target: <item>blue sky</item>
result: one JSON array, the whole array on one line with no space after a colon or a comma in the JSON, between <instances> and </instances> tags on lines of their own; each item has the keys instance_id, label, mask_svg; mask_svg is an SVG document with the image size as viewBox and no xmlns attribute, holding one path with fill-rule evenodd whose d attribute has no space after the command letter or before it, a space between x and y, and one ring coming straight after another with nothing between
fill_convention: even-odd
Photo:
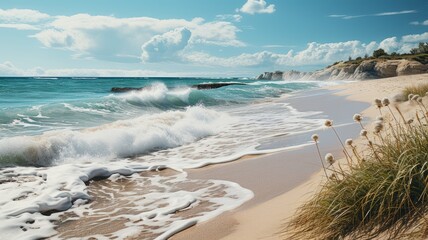
<instances>
[{"instance_id":1,"label":"blue sky","mask_svg":"<svg viewBox=\"0 0 428 240\"><path fill-rule=\"evenodd\" d=\"M370 53L380 47L390 52L407 52L419 42L428 42L428 1L422 0L275 0L137 0L130 1L96 0L60 1L56 0L1 0L0 7L0 75L120 76L253 76L264 71L296 69L306 71L318 69L337 61Z\"/></svg>"}]
</instances>

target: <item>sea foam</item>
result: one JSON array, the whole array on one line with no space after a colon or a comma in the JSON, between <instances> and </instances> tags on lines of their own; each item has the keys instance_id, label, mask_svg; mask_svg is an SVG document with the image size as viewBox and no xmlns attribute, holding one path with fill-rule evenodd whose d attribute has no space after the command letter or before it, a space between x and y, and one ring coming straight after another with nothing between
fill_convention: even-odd
<instances>
[{"instance_id":1,"label":"sea foam","mask_svg":"<svg viewBox=\"0 0 428 240\"><path fill-rule=\"evenodd\" d=\"M109 159L136 156L156 150L175 147L196 141L204 137L215 134L228 126L234 120L226 114L207 109L201 106L194 106L182 111L169 111L158 114L148 115L128 120L123 120L79 131L67 130L62 130L46 132L38 136L22 136L0 139L0 165L21 165L44 166L57 165L66 162L78 163L80 158L83 162L87 159Z\"/></svg>"}]
</instances>

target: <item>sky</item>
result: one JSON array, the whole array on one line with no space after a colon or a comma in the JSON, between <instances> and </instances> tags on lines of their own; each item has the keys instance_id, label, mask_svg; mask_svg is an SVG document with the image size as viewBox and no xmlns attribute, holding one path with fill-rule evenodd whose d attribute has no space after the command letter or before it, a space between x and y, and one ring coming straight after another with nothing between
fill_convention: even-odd
<instances>
[{"instance_id":1,"label":"sky","mask_svg":"<svg viewBox=\"0 0 428 240\"><path fill-rule=\"evenodd\" d=\"M137 77L156 76L245 77L253 77L265 71L286 70L314 71L334 62L371 54L375 49L382 48L389 52L406 53L420 42L428 42L428 1L423 0L211 0L74 0L1 0L0 5L0 76L132 76Z\"/></svg>"}]
</instances>

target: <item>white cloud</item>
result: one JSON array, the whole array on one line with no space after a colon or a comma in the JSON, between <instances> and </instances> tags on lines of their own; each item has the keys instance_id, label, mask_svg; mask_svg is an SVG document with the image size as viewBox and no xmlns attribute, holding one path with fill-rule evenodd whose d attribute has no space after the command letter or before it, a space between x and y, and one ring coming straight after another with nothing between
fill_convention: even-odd
<instances>
[{"instance_id":1,"label":"white cloud","mask_svg":"<svg viewBox=\"0 0 428 240\"><path fill-rule=\"evenodd\" d=\"M155 36L164 34L178 28L187 28L191 33L191 38L188 43L194 45L199 44L225 46L245 46L245 44L237 39L237 32L240 30L230 22L222 21L206 22L201 18L195 18L189 21L182 19L160 19L144 17L132 18L118 18L111 16L94 16L86 14L78 14L70 16L57 16L55 20L47 25L45 29L32 36L38 40L46 47L51 48L59 48L74 51L76 56L100 59L102 60L124 62L140 62L141 47Z\"/></svg>"},{"instance_id":2,"label":"white cloud","mask_svg":"<svg viewBox=\"0 0 428 240\"><path fill-rule=\"evenodd\" d=\"M327 65L337 61L345 60L349 57L355 58L362 57L366 54L371 55L373 51L379 48L383 48L390 53L394 52L403 53L409 52L411 48L416 47L419 42L428 42L428 32L423 34L407 35L400 38L394 37L387 38L379 43L373 41L369 43L363 43L360 41L351 41L331 43L320 43L314 42L307 44L306 48L298 52L295 52L291 50L285 53L276 53L268 51L257 52L250 54L242 54L225 58L213 56L206 53L196 52L189 53L185 55L186 61L204 65L228 67L255 67L276 66L280 67L293 66L304 66Z\"/></svg>"},{"instance_id":3,"label":"white cloud","mask_svg":"<svg viewBox=\"0 0 428 240\"><path fill-rule=\"evenodd\" d=\"M22 69L15 66L10 62L0 63L0 76L8 76L12 77L27 76L42 77L40 76L55 77L175 77L180 76L184 77L199 76L218 76L218 71L211 72L207 71L201 72L191 71L193 72L171 72L136 69L105 69L83 68L57 69L44 69L39 67L30 69ZM247 74L247 72L242 73L232 72L225 70L221 72L223 76L234 76Z\"/></svg>"},{"instance_id":4,"label":"white cloud","mask_svg":"<svg viewBox=\"0 0 428 240\"><path fill-rule=\"evenodd\" d=\"M38 11L29 9L11 9L3 10L5 9L0 9L0 22L7 23L36 23L47 19L51 17L48 14L42 13Z\"/></svg>"},{"instance_id":5,"label":"white cloud","mask_svg":"<svg viewBox=\"0 0 428 240\"><path fill-rule=\"evenodd\" d=\"M242 16L238 14L224 14L220 15L216 15L216 18L219 20L224 21L228 21L233 20L231 21L240 22L242 20Z\"/></svg>"},{"instance_id":6,"label":"white cloud","mask_svg":"<svg viewBox=\"0 0 428 240\"><path fill-rule=\"evenodd\" d=\"M409 23L412 25L423 25L428 26L428 20L424 20L426 21L421 22L415 21Z\"/></svg>"},{"instance_id":7,"label":"white cloud","mask_svg":"<svg viewBox=\"0 0 428 240\"><path fill-rule=\"evenodd\" d=\"M385 12L374 14L376 16L386 16L397 15L408 14L415 13L418 11L412 10L405 10L403 11L387 12Z\"/></svg>"},{"instance_id":8,"label":"white cloud","mask_svg":"<svg viewBox=\"0 0 428 240\"><path fill-rule=\"evenodd\" d=\"M384 49L387 53L390 53L399 51L401 47L401 44L398 42L397 37L389 37L391 38L387 38L380 42L379 47L380 48Z\"/></svg>"},{"instance_id":9,"label":"white cloud","mask_svg":"<svg viewBox=\"0 0 428 240\"><path fill-rule=\"evenodd\" d=\"M335 14L329 15L328 17L345 19L346 20L357 18L366 17L374 17L389 16L400 15L404 14L408 14L417 13L417 11L415 10L405 10L401 11L389 12L384 12L372 14L354 15Z\"/></svg>"},{"instance_id":10,"label":"white cloud","mask_svg":"<svg viewBox=\"0 0 428 240\"><path fill-rule=\"evenodd\" d=\"M181 51L188 45L189 40L191 36L191 32L185 28L178 28L160 35L157 35L153 37L142 46L142 57L143 62L156 62L173 60L177 60Z\"/></svg>"},{"instance_id":11,"label":"white cloud","mask_svg":"<svg viewBox=\"0 0 428 240\"><path fill-rule=\"evenodd\" d=\"M275 10L275 6L274 4L270 4L268 5L265 0L247 0L247 2L239 9L237 10L243 13L251 14L260 13L273 13Z\"/></svg>"},{"instance_id":12,"label":"white cloud","mask_svg":"<svg viewBox=\"0 0 428 240\"><path fill-rule=\"evenodd\" d=\"M0 23L0 28L9 28L19 30L39 30L39 28L35 26L29 24L11 23Z\"/></svg>"}]
</instances>

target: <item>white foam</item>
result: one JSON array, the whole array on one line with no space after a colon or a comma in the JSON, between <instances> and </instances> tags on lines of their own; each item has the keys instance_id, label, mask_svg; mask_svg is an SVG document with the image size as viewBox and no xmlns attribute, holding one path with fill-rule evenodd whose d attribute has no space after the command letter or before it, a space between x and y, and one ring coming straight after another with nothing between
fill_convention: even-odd
<instances>
[{"instance_id":1,"label":"white foam","mask_svg":"<svg viewBox=\"0 0 428 240\"><path fill-rule=\"evenodd\" d=\"M234 120L226 115L200 106L195 106L183 111L170 111L149 116L144 116L129 120L122 120L81 131L63 130L46 132L39 136L22 136L0 139L0 165L2 159L21 161L31 165L40 165L45 166L67 162L74 162L98 159L110 159L118 157L127 157L146 153L158 149L163 149L175 147L194 142L204 137L215 134L224 129Z\"/></svg>"},{"instance_id":2,"label":"white foam","mask_svg":"<svg viewBox=\"0 0 428 240\"><path fill-rule=\"evenodd\" d=\"M110 234L109 236L115 236L119 239L124 239L144 231L152 231L153 236L157 239L165 239L180 230L201 221L207 220L242 204L253 196L252 192L241 187L237 184L225 181L204 181L190 180L186 178L187 174L183 172L170 176L157 176L147 177L135 174L128 178L136 185L130 190L116 189L109 189L115 196L116 202L128 204L126 213L118 214L114 205L109 214L107 208L97 209L91 209L89 204L83 204L92 197L88 195L86 182L95 177L111 177L111 182L118 181L124 175L129 176L134 173L153 170L155 166L150 168L127 161L111 163L107 168L97 164L88 164L84 165L70 164L43 169L31 168L13 168L0 172L19 181L0 184L0 227L1 237L7 239L34 239L50 237L56 234L54 221L58 221L63 214L70 212L76 213L77 219L87 216L106 218L114 223L115 219L127 219L127 223L124 228ZM185 217L176 214L196 206L205 202L210 204L198 214ZM192 191L185 190L179 184L193 184ZM62 211L48 215L40 214L49 211ZM108 238L110 237L94 234L94 237ZM149 191L144 194L139 194L143 191ZM88 238L92 236L84 236Z\"/></svg>"},{"instance_id":3,"label":"white foam","mask_svg":"<svg viewBox=\"0 0 428 240\"><path fill-rule=\"evenodd\" d=\"M110 95L110 97L118 98L125 101L145 104L150 103L165 103L169 101L179 100L186 103L188 102L189 94L191 93L192 89L188 87L179 88L173 89L168 89L166 85L162 83L153 83L153 84L140 90L132 91L122 94Z\"/></svg>"}]
</instances>

